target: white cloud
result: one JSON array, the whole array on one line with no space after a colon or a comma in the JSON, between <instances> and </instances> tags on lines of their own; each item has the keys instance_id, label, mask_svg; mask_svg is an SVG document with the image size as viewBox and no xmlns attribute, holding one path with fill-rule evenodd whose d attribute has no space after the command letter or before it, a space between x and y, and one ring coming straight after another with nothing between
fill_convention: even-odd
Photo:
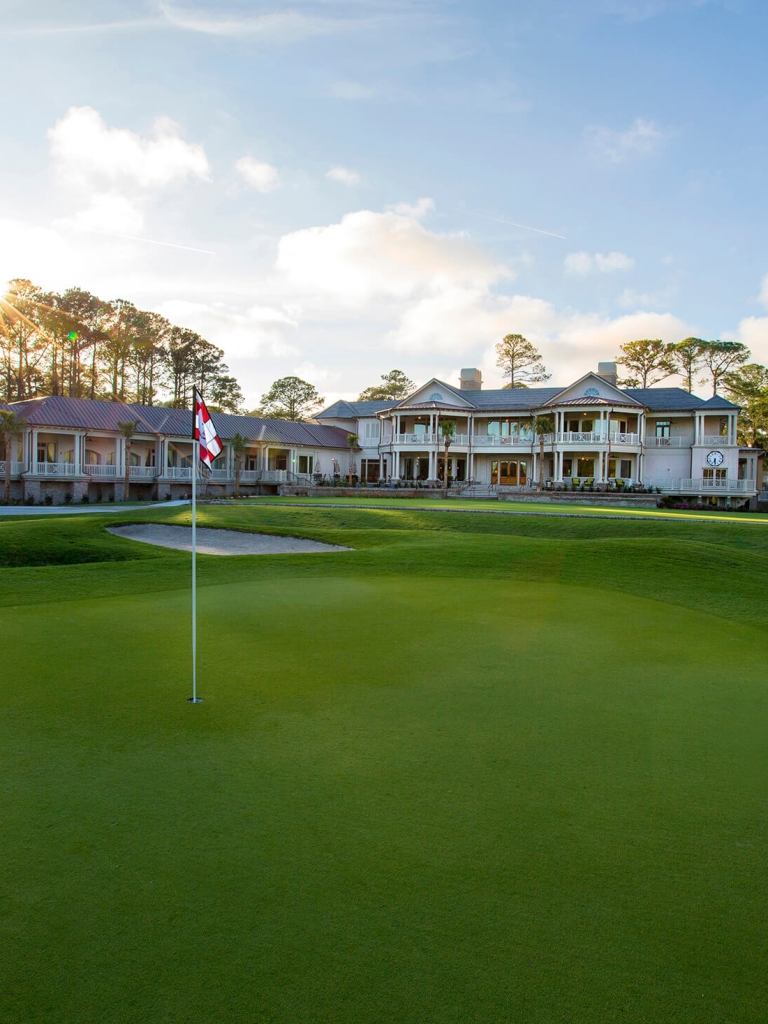
<instances>
[{"instance_id":1,"label":"white cloud","mask_svg":"<svg viewBox=\"0 0 768 1024\"><path fill-rule=\"evenodd\" d=\"M595 156L612 164L654 155L669 135L657 126L655 121L637 118L630 127L624 131L613 130L603 126L588 126L585 130L585 136Z\"/></svg>"},{"instance_id":2,"label":"white cloud","mask_svg":"<svg viewBox=\"0 0 768 1024\"><path fill-rule=\"evenodd\" d=\"M196 178L208 182L211 178L211 168L202 145L185 142L180 136L180 127L166 117L157 118L153 123L151 136L147 139L127 129L109 128L94 107L72 107L48 132L51 155L55 169L63 181L86 187L101 183L113 186L131 186L146 189L160 188L188 178Z\"/></svg>"},{"instance_id":3,"label":"white cloud","mask_svg":"<svg viewBox=\"0 0 768 1024\"><path fill-rule=\"evenodd\" d=\"M144 227L144 213L135 201L118 193L94 193L87 207L69 217L61 218L54 222L54 227L97 232L125 234L136 234Z\"/></svg>"},{"instance_id":4,"label":"white cloud","mask_svg":"<svg viewBox=\"0 0 768 1024\"><path fill-rule=\"evenodd\" d=\"M361 306L375 299L402 299L452 288L486 288L503 278L512 278L514 274L464 237L438 234L426 230L415 218L392 212L378 213L366 209L345 215L339 223L305 229L283 236L279 242L276 266L284 285L295 293L350 307Z\"/></svg>"},{"instance_id":5,"label":"white cloud","mask_svg":"<svg viewBox=\"0 0 768 1024\"><path fill-rule=\"evenodd\" d=\"M573 276L586 276L594 272L603 273L610 273L629 270L635 266L635 260L622 252L614 251L607 254L597 253L592 255L586 251L580 251L566 255L564 263L566 273Z\"/></svg>"},{"instance_id":6,"label":"white cloud","mask_svg":"<svg viewBox=\"0 0 768 1024\"><path fill-rule=\"evenodd\" d=\"M162 2L158 7L165 19L166 23L176 28L213 36L246 36L256 40L275 43L291 43L315 36L341 31L350 26L350 19L310 16L294 10L268 12L249 16L227 15L214 15L205 10L181 7Z\"/></svg>"},{"instance_id":7,"label":"white cloud","mask_svg":"<svg viewBox=\"0 0 768 1024\"><path fill-rule=\"evenodd\" d=\"M325 178L350 187L356 186L361 182L361 177L359 173L353 170L337 165L328 170Z\"/></svg>"},{"instance_id":8,"label":"white cloud","mask_svg":"<svg viewBox=\"0 0 768 1024\"><path fill-rule=\"evenodd\" d=\"M747 345L752 353L752 360L763 363L768 363L768 317L750 317L741 320L736 331L733 335L733 339Z\"/></svg>"},{"instance_id":9,"label":"white cloud","mask_svg":"<svg viewBox=\"0 0 768 1024\"><path fill-rule=\"evenodd\" d=\"M418 199L415 203L410 204L406 202L402 202L392 205L389 209L398 214L420 220L435 209L435 204L434 200L428 197L423 197Z\"/></svg>"},{"instance_id":10,"label":"white cloud","mask_svg":"<svg viewBox=\"0 0 768 1024\"><path fill-rule=\"evenodd\" d=\"M236 161L235 168L241 176L250 186L263 193L268 193L280 187L281 183L277 169L268 163L257 160L250 156L244 156Z\"/></svg>"},{"instance_id":11,"label":"white cloud","mask_svg":"<svg viewBox=\"0 0 768 1024\"><path fill-rule=\"evenodd\" d=\"M227 356L243 363L264 355L289 356L297 354L297 348L285 340L285 332L296 330L298 323L285 308L255 305L243 309L224 302L215 301L201 302L179 299L165 301L157 310L177 324L193 329L226 350Z\"/></svg>"},{"instance_id":12,"label":"white cloud","mask_svg":"<svg viewBox=\"0 0 768 1024\"><path fill-rule=\"evenodd\" d=\"M759 301L768 308L768 274L766 274L762 280L761 290L759 296Z\"/></svg>"}]
</instances>

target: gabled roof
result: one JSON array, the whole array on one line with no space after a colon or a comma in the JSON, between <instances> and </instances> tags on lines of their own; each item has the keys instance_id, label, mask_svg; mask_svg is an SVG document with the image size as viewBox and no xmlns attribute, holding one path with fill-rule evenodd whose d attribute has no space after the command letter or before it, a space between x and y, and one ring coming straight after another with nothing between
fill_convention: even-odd
<instances>
[{"instance_id":1,"label":"gabled roof","mask_svg":"<svg viewBox=\"0 0 768 1024\"><path fill-rule=\"evenodd\" d=\"M590 370L576 381L559 390L558 394L547 404L552 406L577 404L583 398L589 404L598 404L588 400L602 398L605 405L641 405L641 403L614 384ZM579 394L568 397L570 392L582 387L584 385L588 385L586 389ZM601 394L602 389L607 389L609 397ZM589 387L589 381L594 382Z\"/></svg>"},{"instance_id":2,"label":"gabled roof","mask_svg":"<svg viewBox=\"0 0 768 1024\"><path fill-rule=\"evenodd\" d=\"M436 378L432 378L416 389L397 404L396 409L428 408L458 410L473 409L473 402L469 396L474 393L464 392ZM455 401L443 398L441 391L432 392L431 388L439 388L447 392ZM427 399L416 400L423 392L427 392Z\"/></svg>"},{"instance_id":3,"label":"gabled roof","mask_svg":"<svg viewBox=\"0 0 768 1024\"><path fill-rule=\"evenodd\" d=\"M191 438L192 426L192 414L189 410L56 396L48 396L10 404L6 408L16 411L30 426L55 428L63 430L93 430L120 431L119 423L131 420L138 421L137 434L159 434ZM292 421L211 413L211 417L220 436L226 441L238 433L249 440L314 447L348 448L347 432L341 428L309 423L296 423Z\"/></svg>"},{"instance_id":4,"label":"gabled roof","mask_svg":"<svg viewBox=\"0 0 768 1024\"><path fill-rule=\"evenodd\" d=\"M740 407L719 395L715 395L703 402L703 408L714 409L727 409L731 410L740 408Z\"/></svg>"},{"instance_id":5,"label":"gabled roof","mask_svg":"<svg viewBox=\"0 0 768 1024\"><path fill-rule=\"evenodd\" d=\"M332 418L358 418L373 417L379 412L392 407L397 404L397 400L380 400L351 402L351 401L340 400L316 415L315 419Z\"/></svg>"}]
</instances>

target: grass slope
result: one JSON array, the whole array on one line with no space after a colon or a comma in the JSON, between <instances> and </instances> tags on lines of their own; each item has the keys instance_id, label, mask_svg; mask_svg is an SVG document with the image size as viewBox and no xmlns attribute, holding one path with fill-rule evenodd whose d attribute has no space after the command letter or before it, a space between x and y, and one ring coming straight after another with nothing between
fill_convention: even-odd
<instances>
[{"instance_id":1,"label":"grass slope","mask_svg":"<svg viewBox=\"0 0 768 1024\"><path fill-rule=\"evenodd\" d=\"M4 657L0 709L4 980L0 994L1 1021L306 1022L694 1022L761 1021L766 997L766 842L765 532L745 526L709 523L542 519L384 511L237 506L202 509L203 523L351 543L351 554L201 559L201 706L188 706L188 555L143 546L105 534L106 517L0 525ZM188 510L162 509L118 518L184 523Z\"/></svg>"}]
</instances>

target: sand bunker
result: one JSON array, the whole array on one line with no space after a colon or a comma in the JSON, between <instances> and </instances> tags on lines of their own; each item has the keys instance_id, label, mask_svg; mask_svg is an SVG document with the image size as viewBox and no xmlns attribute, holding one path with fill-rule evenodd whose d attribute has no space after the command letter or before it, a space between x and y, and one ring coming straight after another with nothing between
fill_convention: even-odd
<instances>
[{"instance_id":1,"label":"sand bunker","mask_svg":"<svg viewBox=\"0 0 768 1024\"><path fill-rule=\"evenodd\" d=\"M354 549L300 538L205 528L197 528L197 551L202 554L225 555L246 555L346 551ZM191 528L187 527L153 524L133 524L107 528L109 532L117 536L159 546L180 550L191 551Z\"/></svg>"}]
</instances>

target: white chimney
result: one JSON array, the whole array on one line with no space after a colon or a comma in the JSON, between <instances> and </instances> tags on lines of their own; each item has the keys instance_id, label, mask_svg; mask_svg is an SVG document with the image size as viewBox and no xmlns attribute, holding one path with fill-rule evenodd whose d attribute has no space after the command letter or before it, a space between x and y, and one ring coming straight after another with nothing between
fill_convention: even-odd
<instances>
[{"instance_id":1,"label":"white chimney","mask_svg":"<svg viewBox=\"0 0 768 1024\"><path fill-rule=\"evenodd\" d=\"M604 379L607 382L615 386L617 385L617 373L615 361L611 361L607 362L599 362L598 365L597 375Z\"/></svg>"},{"instance_id":2,"label":"white chimney","mask_svg":"<svg viewBox=\"0 0 768 1024\"><path fill-rule=\"evenodd\" d=\"M476 368L465 368L460 370L460 390L468 390L470 391L481 390L482 386L482 371Z\"/></svg>"}]
</instances>

